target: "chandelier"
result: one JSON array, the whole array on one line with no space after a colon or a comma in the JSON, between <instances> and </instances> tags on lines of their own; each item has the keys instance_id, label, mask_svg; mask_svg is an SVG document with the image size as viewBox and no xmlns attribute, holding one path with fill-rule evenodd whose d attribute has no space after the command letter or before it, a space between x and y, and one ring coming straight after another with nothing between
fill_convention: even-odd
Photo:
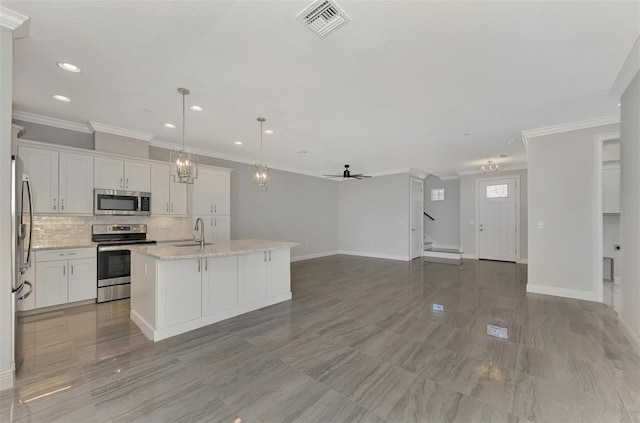
<instances>
[{"instance_id":1,"label":"chandelier","mask_svg":"<svg viewBox=\"0 0 640 423\"><path fill-rule=\"evenodd\" d=\"M185 148L185 96L190 94L189 90L185 88L177 88L178 93L182 95L182 148L174 148L170 155L170 174L173 178L174 182L179 183L193 184L197 176L198 167L197 158L195 154Z\"/></svg>"},{"instance_id":2,"label":"chandelier","mask_svg":"<svg viewBox=\"0 0 640 423\"><path fill-rule=\"evenodd\" d=\"M493 161L489 160L488 160L486 165L482 165L480 168L480 173L486 174L490 174L498 172L500 170L498 164L493 164Z\"/></svg>"},{"instance_id":3,"label":"chandelier","mask_svg":"<svg viewBox=\"0 0 640 423\"><path fill-rule=\"evenodd\" d=\"M258 117L257 120L260 124L260 163L254 165L253 181L256 191L268 191L268 185L270 178L270 174L268 166L263 163L263 123L267 120L262 117Z\"/></svg>"}]
</instances>

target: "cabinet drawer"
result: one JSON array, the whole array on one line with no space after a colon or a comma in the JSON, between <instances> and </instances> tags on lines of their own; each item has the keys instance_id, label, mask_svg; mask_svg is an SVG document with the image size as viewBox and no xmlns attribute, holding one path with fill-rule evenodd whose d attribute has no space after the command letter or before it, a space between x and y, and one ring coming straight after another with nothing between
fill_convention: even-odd
<instances>
[{"instance_id":1,"label":"cabinet drawer","mask_svg":"<svg viewBox=\"0 0 640 423\"><path fill-rule=\"evenodd\" d=\"M48 250L36 251L36 260L40 262L70 259L93 258L97 257L97 248L83 248L79 249L70 249Z\"/></svg>"}]
</instances>

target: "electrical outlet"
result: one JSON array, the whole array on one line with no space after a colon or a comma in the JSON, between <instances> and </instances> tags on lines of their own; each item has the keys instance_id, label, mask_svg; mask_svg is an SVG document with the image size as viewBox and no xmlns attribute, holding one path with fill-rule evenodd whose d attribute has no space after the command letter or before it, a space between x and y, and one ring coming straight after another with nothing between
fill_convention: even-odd
<instances>
[{"instance_id":1,"label":"electrical outlet","mask_svg":"<svg viewBox=\"0 0 640 423\"><path fill-rule=\"evenodd\" d=\"M508 339L508 328L488 324L487 327L487 335L503 339Z\"/></svg>"},{"instance_id":2,"label":"electrical outlet","mask_svg":"<svg viewBox=\"0 0 640 423\"><path fill-rule=\"evenodd\" d=\"M619 251L621 250L621 246L616 244L614 246L614 251Z\"/></svg>"}]
</instances>

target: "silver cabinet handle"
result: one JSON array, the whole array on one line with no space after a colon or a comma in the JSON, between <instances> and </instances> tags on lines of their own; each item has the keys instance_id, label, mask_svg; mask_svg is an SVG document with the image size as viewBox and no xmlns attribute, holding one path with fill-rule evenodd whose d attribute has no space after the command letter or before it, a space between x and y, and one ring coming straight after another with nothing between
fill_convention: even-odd
<instances>
[{"instance_id":1,"label":"silver cabinet handle","mask_svg":"<svg viewBox=\"0 0 640 423\"><path fill-rule=\"evenodd\" d=\"M211 226L215 225L214 224L213 218L210 219L211 223Z\"/></svg>"},{"instance_id":2,"label":"silver cabinet handle","mask_svg":"<svg viewBox=\"0 0 640 423\"><path fill-rule=\"evenodd\" d=\"M57 201L54 197L53 202L53 210L56 210L57 202Z\"/></svg>"},{"instance_id":3,"label":"silver cabinet handle","mask_svg":"<svg viewBox=\"0 0 640 423\"><path fill-rule=\"evenodd\" d=\"M166 211L169 212L169 203L166 203Z\"/></svg>"},{"instance_id":4,"label":"silver cabinet handle","mask_svg":"<svg viewBox=\"0 0 640 423\"><path fill-rule=\"evenodd\" d=\"M271 249L269 252L269 261L271 261Z\"/></svg>"},{"instance_id":5,"label":"silver cabinet handle","mask_svg":"<svg viewBox=\"0 0 640 423\"><path fill-rule=\"evenodd\" d=\"M201 261L199 260L197 260L198 268L198 272L201 272Z\"/></svg>"},{"instance_id":6,"label":"silver cabinet handle","mask_svg":"<svg viewBox=\"0 0 640 423\"><path fill-rule=\"evenodd\" d=\"M267 260L267 252L265 249L264 254L264 262L268 261Z\"/></svg>"},{"instance_id":7,"label":"silver cabinet handle","mask_svg":"<svg viewBox=\"0 0 640 423\"><path fill-rule=\"evenodd\" d=\"M172 214L174 210L174 206L172 202L171 204L171 210Z\"/></svg>"},{"instance_id":8,"label":"silver cabinet handle","mask_svg":"<svg viewBox=\"0 0 640 423\"><path fill-rule=\"evenodd\" d=\"M217 226L217 218L214 218L214 226Z\"/></svg>"},{"instance_id":9,"label":"silver cabinet handle","mask_svg":"<svg viewBox=\"0 0 640 423\"><path fill-rule=\"evenodd\" d=\"M205 271L208 271L208 259L205 259Z\"/></svg>"},{"instance_id":10,"label":"silver cabinet handle","mask_svg":"<svg viewBox=\"0 0 640 423\"><path fill-rule=\"evenodd\" d=\"M63 276L66 276L66 265L63 265Z\"/></svg>"},{"instance_id":11,"label":"silver cabinet handle","mask_svg":"<svg viewBox=\"0 0 640 423\"><path fill-rule=\"evenodd\" d=\"M64 210L64 199L61 199L61 210Z\"/></svg>"},{"instance_id":12,"label":"silver cabinet handle","mask_svg":"<svg viewBox=\"0 0 640 423\"><path fill-rule=\"evenodd\" d=\"M217 205L214 205L214 213L217 213Z\"/></svg>"},{"instance_id":13,"label":"silver cabinet handle","mask_svg":"<svg viewBox=\"0 0 640 423\"><path fill-rule=\"evenodd\" d=\"M210 205L210 212L213 213L213 205Z\"/></svg>"},{"instance_id":14,"label":"silver cabinet handle","mask_svg":"<svg viewBox=\"0 0 640 423\"><path fill-rule=\"evenodd\" d=\"M74 273L74 267L72 264L70 268L71 272L71 275L75 274Z\"/></svg>"},{"instance_id":15,"label":"silver cabinet handle","mask_svg":"<svg viewBox=\"0 0 640 423\"><path fill-rule=\"evenodd\" d=\"M126 178L126 187L128 190L129 186L129 180L130 179Z\"/></svg>"},{"instance_id":16,"label":"silver cabinet handle","mask_svg":"<svg viewBox=\"0 0 640 423\"><path fill-rule=\"evenodd\" d=\"M123 178L120 178L120 185L119 183L120 188L123 188Z\"/></svg>"}]
</instances>

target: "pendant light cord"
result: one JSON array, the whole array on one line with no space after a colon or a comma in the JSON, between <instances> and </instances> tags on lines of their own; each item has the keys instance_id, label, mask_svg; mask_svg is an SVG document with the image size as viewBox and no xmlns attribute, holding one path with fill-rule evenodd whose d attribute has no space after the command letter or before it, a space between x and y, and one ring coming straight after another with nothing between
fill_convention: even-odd
<instances>
[{"instance_id":1,"label":"pendant light cord","mask_svg":"<svg viewBox=\"0 0 640 423\"><path fill-rule=\"evenodd\" d=\"M260 135L261 143L261 158L260 163L262 167L263 163L263 121L261 121L260 124L260 131L261 137Z\"/></svg>"},{"instance_id":2,"label":"pendant light cord","mask_svg":"<svg viewBox=\"0 0 640 423\"><path fill-rule=\"evenodd\" d=\"M182 121L183 119L182 126L182 136L183 146L183 150L185 150L185 95L187 94L183 93L182 94L183 99L182 110Z\"/></svg>"}]
</instances>

